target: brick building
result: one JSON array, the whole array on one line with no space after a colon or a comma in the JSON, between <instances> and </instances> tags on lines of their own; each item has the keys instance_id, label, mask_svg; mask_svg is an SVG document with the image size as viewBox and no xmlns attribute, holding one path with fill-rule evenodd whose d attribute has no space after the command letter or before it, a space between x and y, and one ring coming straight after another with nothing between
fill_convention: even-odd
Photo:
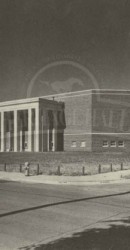
<instances>
[{"instance_id":1,"label":"brick building","mask_svg":"<svg viewBox=\"0 0 130 250\"><path fill-rule=\"evenodd\" d=\"M21 151L37 152L56 151L94 151L98 152L111 151L130 151L130 91L120 90L87 90L85 91L78 91L76 92L59 94L51 96L46 96L38 98L32 98L14 101L4 102L0 103L0 148L1 152L6 151L12 151L16 152Z\"/></svg>"},{"instance_id":2,"label":"brick building","mask_svg":"<svg viewBox=\"0 0 130 250\"><path fill-rule=\"evenodd\" d=\"M98 152L111 151L130 151L130 91L122 90L88 90L84 91L79 91L71 93L64 94L60 94L55 96L55 100L61 101L65 103L65 108L66 128L64 132L64 147L65 151L94 151Z\"/></svg>"}]
</instances>

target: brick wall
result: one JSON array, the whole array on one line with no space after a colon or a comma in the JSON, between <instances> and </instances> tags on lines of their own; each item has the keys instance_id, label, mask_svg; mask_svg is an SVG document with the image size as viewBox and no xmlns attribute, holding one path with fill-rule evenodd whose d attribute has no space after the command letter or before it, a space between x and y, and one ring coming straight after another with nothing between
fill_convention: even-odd
<instances>
[{"instance_id":1,"label":"brick wall","mask_svg":"<svg viewBox=\"0 0 130 250\"><path fill-rule=\"evenodd\" d=\"M130 151L130 147L129 134L127 137L127 134L130 133L130 100L129 91L116 91L112 90L108 91L102 90L96 91L92 90L79 93L79 92L57 96L55 96L55 100L65 102L65 110L66 126L64 138L64 151L94 151L101 152L105 151L111 152L115 151L119 152ZM114 140L117 144L120 139L124 141L124 147L110 147L106 148L102 147L103 140L108 140L110 144L110 142ZM122 133L122 139L119 135L115 138L113 133ZM86 147L81 147L81 143L86 141ZM102 134L111 133L109 138ZM76 142L76 147L72 147L72 142ZM91 137L91 132L95 134ZM96 133L100 133L101 135L96 135ZM126 136L124 134L125 132Z\"/></svg>"},{"instance_id":2,"label":"brick wall","mask_svg":"<svg viewBox=\"0 0 130 250\"><path fill-rule=\"evenodd\" d=\"M92 150L92 137L89 133L88 135L84 134L86 135L66 135L64 136L64 140L65 150L68 151L88 151L88 152ZM77 146L73 146L73 143L77 144L75 145Z\"/></svg>"},{"instance_id":3,"label":"brick wall","mask_svg":"<svg viewBox=\"0 0 130 250\"><path fill-rule=\"evenodd\" d=\"M127 92L119 92L113 91L109 93L110 92L105 92L101 91L98 95L93 93L92 98L92 132L95 133L100 133L92 135L92 149L93 151L102 152L107 152L107 151L111 152L115 151L116 152L130 152L130 101L130 97ZM124 142L124 147L119 147L118 144L119 140ZM109 146L107 147L103 147L103 141L108 141ZM111 147L110 145L112 141L116 141L116 145L115 147Z\"/></svg>"},{"instance_id":4,"label":"brick wall","mask_svg":"<svg viewBox=\"0 0 130 250\"><path fill-rule=\"evenodd\" d=\"M104 135L93 134L92 137L92 148L93 152L130 152L130 135L120 135L116 134L118 135L112 134L108 135L102 134ZM108 142L108 146L104 146L103 143L104 141ZM119 146L119 142L122 141L124 144L124 146ZM113 146L112 147L111 142L115 142L115 146Z\"/></svg>"},{"instance_id":5,"label":"brick wall","mask_svg":"<svg viewBox=\"0 0 130 250\"><path fill-rule=\"evenodd\" d=\"M129 95L125 95L122 93L116 94L118 93L105 94L107 93L97 94L96 93L92 95L92 118L93 116L92 123L92 131L95 132L101 132L122 133L126 133L130 132L130 97Z\"/></svg>"},{"instance_id":6,"label":"brick wall","mask_svg":"<svg viewBox=\"0 0 130 250\"><path fill-rule=\"evenodd\" d=\"M92 100L91 91L86 93L86 95L81 95L76 93L74 94L64 96L56 97L55 99L61 101L65 103L65 112L66 128L64 132L64 150L67 151L71 151L69 150L76 151L90 151L91 149L91 134L90 136L91 131L92 123L91 125L92 118L91 114L92 114L91 108L92 108L91 104ZM81 142L83 142L83 141L87 142L85 147L81 147ZM76 142L76 147L72 147L72 142ZM85 134L89 133L88 134L90 135L83 135Z\"/></svg>"}]
</instances>

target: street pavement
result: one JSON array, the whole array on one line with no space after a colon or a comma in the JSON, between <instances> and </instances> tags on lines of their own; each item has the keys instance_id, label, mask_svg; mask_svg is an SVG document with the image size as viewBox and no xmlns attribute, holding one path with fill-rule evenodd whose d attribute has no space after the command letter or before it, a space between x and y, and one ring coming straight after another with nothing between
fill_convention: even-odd
<instances>
[{"instance_id":1,"label":"street pavement","mask_svg":"<svg viewBox=\"0 0 130 250\"><path fill-rule=\"evenodd\" d=\"M124 250L130 250L130 182L123 183L116 183L96 185L58 185L35 183L17 182L1 179L0 182L0 250L30 249L47 250L88 250L109 250L113 249Z\"/></svg>"}]
</instances>

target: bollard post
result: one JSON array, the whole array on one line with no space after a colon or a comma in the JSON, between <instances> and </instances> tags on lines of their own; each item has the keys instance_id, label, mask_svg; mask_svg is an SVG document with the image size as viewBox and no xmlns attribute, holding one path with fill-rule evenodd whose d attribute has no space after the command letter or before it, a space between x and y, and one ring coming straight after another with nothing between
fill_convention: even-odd
<instances>
[{"instance_id":1,"label":"bollard post","mask_svg":"<svg viewBox=\"0 0 130 250\"><path fill-rule=\"evenodd\" d=\"M31 165L27 162L25 162L25 176L29 176L29 165Z\"/></svg>"},{"instance_id":2,"label":"bollard post","mask_svg":"<svg viewBox=\"0 0 130 250\"><path fill-rule=\"evenodd\" d=\"M82 175L85 175L85 167L83 165L82 170Z\"/></svg>"},{"instance_id":3,"label":"bollard post","mask_svg":"<svg viewBox=\"0 0 130 250\"><path fill-rule=\"evenodd\" d=\"M123 170L123 163L121 163L121 170Z\"/></svg>"},{"instance_id":4,"label":"bollard post","mask_svg":"<svg viewBox=\"0 0 130 250\"><path fill-rule=\"evenodd\" d=\"M4 170L6 173L7 168L6 170L6 162L4 165Z\"/></svg>"},{"instance_id":5,"label":"bollard post","mask_svg":"<svg viewBox=\"0 0 130 250\"><path fill-rule=\"evenodd\" d=\"M99 166L98 171L100 175L101 172L101 164L99 164Z\"/></svg>"},{"instance_id":6,"label":"bollard post","mask_svg":"<svg viewBox=\"0 0 130 250\"><path fill-rule=\"evenodd\" d=\"M39 164L37 164L37 175L39 175Z\"/></svg>"},{"instance_id":7,"label":"bollard post","mask_svg":"<svg viewBox=\"0 0 130 250\"><path fill-rule=\"evenodd\" d=\"M113 167L111 162L110 167L110 171L112 172L113 171Z\"/></svg>"},{"instance_id":8,"label":"bollard post","mask_svg":"<svg viewBox=\"0 0 130 250\"><path fill-rule=\"evenodd\" d=\"M20 164L20 173L22 173L22 164Z\"/></svg>"},{"instance_id":9,"label":"bollard post","mask_svg":"<svg viewBox=\"0 0 130 250\"><path fill-rule=\"evenodd\" d=\"M58 166L58 169L57 174L60 175L61 174L60 171L60 166Z\"/></svg>"}]
</instances>

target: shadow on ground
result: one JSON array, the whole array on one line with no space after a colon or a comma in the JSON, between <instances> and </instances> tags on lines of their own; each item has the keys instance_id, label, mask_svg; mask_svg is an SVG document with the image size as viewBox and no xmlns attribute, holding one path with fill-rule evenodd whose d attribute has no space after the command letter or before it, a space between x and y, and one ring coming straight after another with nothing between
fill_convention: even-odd
<instances>
[{"instance_id":1,"label":"shadow on ground","mask_svg":"<svg viewBox=\"0 0 130 250\"><path fill-rule=\"evenodd\" d=\"M86 231L73 234L71 237L66 238L62 238L56 241L46 244L42 244L27 246L19 249L24 250L28 250L32 249L37 250L130 250L130 216L129 218L120 220L104 221L100 226Z\"/></svg>"}]
</instances>

